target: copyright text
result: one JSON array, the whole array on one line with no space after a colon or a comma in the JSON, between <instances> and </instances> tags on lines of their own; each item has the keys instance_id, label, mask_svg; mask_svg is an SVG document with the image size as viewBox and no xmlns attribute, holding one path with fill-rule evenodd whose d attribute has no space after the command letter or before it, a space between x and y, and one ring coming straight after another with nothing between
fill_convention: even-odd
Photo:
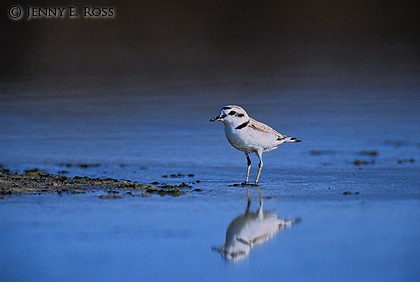
<instances>
[{"instance_id":1,"label":"copyright text","mask_svg":"<svg viewBox=\"0 0 420 282\"><path fill-rule=\"evenodd\" d=\"M93 19L110 18L114 18L116 15L116 11L114 7L104 7L84 6L80 8L74 6L62 7L34 7L32 6L22 7L18 5L13 6L9 7L8 12L9 19L16 21L22 20L45 19L61 19L70 18L74 19L81 18Z\"/></svg>"}]
</instances>

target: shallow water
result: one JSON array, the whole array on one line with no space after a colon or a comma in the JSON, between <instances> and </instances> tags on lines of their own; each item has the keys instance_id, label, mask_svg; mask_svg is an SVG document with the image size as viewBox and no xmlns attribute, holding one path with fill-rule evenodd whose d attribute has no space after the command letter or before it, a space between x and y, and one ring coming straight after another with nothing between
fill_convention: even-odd
<instances>
[{"instance_id":1,"label":"shallow water","mask_svg":"<svg viewBox=\"0 0 420 282\"><path fill-rule=\"evenodd\" d=\"M53 280L169 280L273 280L298 281L353 280L415 281L420 274L416 264L419 259L420 181L419 153L420 127L418 85L411 83L360 86L287 83L283 81L240 81L233 85L218 84L213 81L192 82L151 83L128 78L109 82L105 87L96 79L76 78L71 84L67 80L3 82L0 109L0 143L1 163L8 168L20 170L36 167L55 173L66 169L68 176L110 177L148 183L155 181L176 184L201 180L192 186L203 192L189 192L178 198L153 196L149 198L127 195L121 200L100 200L101 191L80 195L47 195L13 196L0 200L0 244L2 281ZM247 188L229 186L243 181L247 163L243 154L231 148L224 138L222 125L207 122L226 104L242 104L253 117L269 124L282 133L300 138L303 143L282 145L275 151L264 155L265 166L260 179L265 211L274 213L280 218L301 218L301 222L276 234L269 240L253 248L241 262L227 262L211 248L224 245L226 230L232 220L244 213L247 205ZM258 199L255 187L251 187L252 197L251 211L257 211ZM178 173L195 176L173 178L164 176ZM256 158L252 157L253 163L251 178L256 174ZM78 167L77 163L99 164L88 168Z\"/></svg>"},{"instance_id":2,"label":"shallow water","mask_svg":"<svg viewBox=\"0 0 420 282\"><path fill-rule=\"evenodd\" d=\"M96 194L57 197L53 195L15 197L2 201L1 231L2 275L4 281L65 280L150 280L184 279L192 281L197 279L212 280L275 280L279 278L292 281L313 280L317 281L338 279L346 281L362 280L413 281L418 277L417 261L420 248L418 241L420 212L418 200L368 200L360 195L351 199L340 196L326 200L320 200L284 198L267 192L273 197L265 200L265 209L285 218L300 217L302 222L275 235L273 239L253 248L247 258L237 263L224 261L217 252L212 251L213 246L219 247L224 244L226 228L234 218L244 213L246 204L246 192L224 187L213 193L193 194L178 198L156 197L146 199L129 198L113 201L100 200ZM251 210L256 210L258 200L254 192Z\"/></svg>"}]
</instances>

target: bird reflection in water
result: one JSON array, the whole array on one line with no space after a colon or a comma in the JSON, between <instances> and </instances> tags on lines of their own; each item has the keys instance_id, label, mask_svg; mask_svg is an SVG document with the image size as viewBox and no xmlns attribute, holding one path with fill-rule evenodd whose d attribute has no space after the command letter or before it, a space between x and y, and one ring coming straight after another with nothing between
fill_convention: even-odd
<instances>
[{"instance_id":1,"label":"bird reflection in water","mask_svg":"<svg viewBox=\"0 0 420 282\"><path fill-rule=\"evenodd\" d=\"M249 254L251 249L255 246L263 243L274 237L278 232L299 222L300 218L288 219L284 219L280 218L275 214L271 212L263 212L263 201L261 192L259 187L256 186L259 198L259 202L260 206L256 212L249 212L251 201L249 186L248 188L247 186L248 198L247 206L244 214L237 216L229 225L226 232L226 239L225 244L221 247L213 247L212 249L220 253L225 260L232 261L240 261L246 258Z\"/></svg>"}]
</instances>

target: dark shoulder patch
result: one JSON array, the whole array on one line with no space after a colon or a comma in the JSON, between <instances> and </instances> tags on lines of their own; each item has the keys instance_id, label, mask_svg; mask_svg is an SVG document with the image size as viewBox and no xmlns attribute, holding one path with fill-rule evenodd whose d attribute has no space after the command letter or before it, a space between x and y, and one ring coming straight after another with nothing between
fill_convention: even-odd
<instances>
[{"instance_id":1,"label":"dark shoulder patch","mask_svg":"<svg viewBox=\"0 0 420 282\"><path fill-rule=\"evenodd\" d=\"M234 129L238 129L238 130L243 128L247 126L248 125L250 121L248 119L248 121L241 124Z\"/></svg>"}]
</instances>

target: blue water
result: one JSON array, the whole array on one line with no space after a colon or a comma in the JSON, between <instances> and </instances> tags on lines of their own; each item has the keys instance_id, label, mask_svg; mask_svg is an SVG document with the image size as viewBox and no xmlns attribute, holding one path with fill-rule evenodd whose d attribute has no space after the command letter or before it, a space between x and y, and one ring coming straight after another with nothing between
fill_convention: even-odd
<instances>
[{"instance_id":1,"label":"blue water","mask_svg":"<svg viewBox=\"0 0 420 282\"><path fill-rule=\"evenodd\" d=\"M419 156L420 128L418 84L414 83L353 84L293 83L286 81L237 81L232 85L208 81L191 83L187 81L151 82L130 78L107 82L78 78L71 80L2 82L0 110L0 161L5 167L20 171L35 167L54 173L65 170L68 176L112 177L146 183L155 181L173 184L199 182L191 185L203 192L191 191L179 198L141 195L140 191L119 200L100 200L103 191L78 195L38 195L10 196L0 201L0 272L2 281L91 281L122 280L249 281L253 280L316 281L336 280L345 281L415 281L420 275L417 265L420 251L420 190ZM301 222L276 234L273 238L253 248L245 259L235 263L225 260L211 248L224 245L226 230L232 220L244 213L247 203L247 188L230 186L243 181L246 170L246 158L225 141L222 125L207 122L225 104L243 105L253 117L269 124L280 132L303 139L303 143L282 145L276 151L264 154L264 168L260 179L265 211L274 213L280 218L301 218ZM251 211L257 211L258 199L255 187L251 187L252 197ZM194 177L168 178L162 176L179 173ZM257 159L253 156L251 178L255 177ZM79 168L77 163L101 164L95 167ZM355 165L357 159L368 163ZM377 157L366 152L377 151ZM61 163L72 163L72 168Z\"/></svg>"},{"instance_id":2,"label":"blue water","mask_svg":"<svg viewBox=\"0 0 420 282\"><path fill-rule=\"evenodd\" d=\"M302 217L302 222L278 234L272 239L252 249L250 255L241 262L234 263L225 261L210 247L223 245L226 229L232 219L244 212L246 203L246 191L233 191L225 186L217 191L177 198L157 197L147 199L127 198L116 201L106 201L98 199L95 194L72 196L24 196L1 201L1 269L3 281L110 280L174 280L183 279L191 281L198 279L211 280L277 280L279 276L288 281L359 280L414 281L419 274L417 264L420 245L418 241L420 213L418 200L367 200L362 196L351 199L337 197L329 200L304 200L282 199L274 194L272 200L265 200L266 208L282 217ZM252 210L256 210L257 198L254 192Z\"/></svg>"}]
</instances>

